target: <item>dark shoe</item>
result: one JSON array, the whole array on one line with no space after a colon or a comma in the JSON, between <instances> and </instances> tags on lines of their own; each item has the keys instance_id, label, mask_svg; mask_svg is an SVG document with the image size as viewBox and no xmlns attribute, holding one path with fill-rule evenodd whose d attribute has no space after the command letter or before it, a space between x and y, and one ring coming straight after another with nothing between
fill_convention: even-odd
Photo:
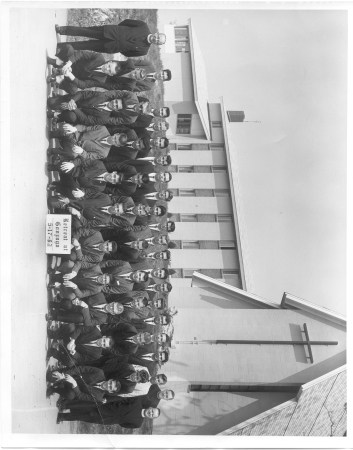
<instances>
[{"instance_id":1,"label":"dark shoe","mask_svg":"<svg viewBox=\"0 0 353 450\"><path fill-rule=\"evenodd\" d=\"M60 396L56 403L56 407L60 410L58 411L60 412L65 409L67 401L62 397Z\"/></svg>"},{"instance_id":2,"label":"dark shoe","mask_svg":"<svg viewBox=\"0 0 353 450\"><path fill-rule=\"evenodd\" d=\"M52 75L48 75L46 80L48 84L51 84L53 86L56 82L56 77Z\"/></svg>"},{"instance_id":3,"label":"dark shoe","mask_svg":"<svg viewBox=\"0 0 353 450\"><path fill-rule=\"evenodd\" d=\"M51 59L48 55L47 58L47 64L49 64L53 66L56 66L56 59L52 58Z\"/></svg>"},{"instance_id":4,"label":"dark shoe","mask_svg":"<svg viewBox=\"0 0 353 450\"><path fill-rule=\"evenodd\" d=\"M55 319L53 315L49 312L50 313L45 314L45 318L47 322L54 321ZM50 334L50 331L52 331L49 327L47 330L48 334L47 332L49 338L54 338L51 332Z\"/></svg>"},{"instance_id":5,"label":"dark shoe","mask_svg":"<svg viewBox=\"0 0 353 450\"><path fill-rule=\"evenodd\" d=\"M53 356L55 355L55 349L53 348L49 348L47 352L47 353L46 357L47 361Z\"/></svg>"},{"instance_id":6,"label":"dark shoe","mask_svg":"<svg viewBox=\"0 0 353 450\"><path fill-rule=\"evenodd\" d=\"M57 424L59 424L63 422L63 420L62 413L59 412L57 416L56 423Z\"/></svg>"},{"instance_id":7,"label":"dark shoe","mask_svg":"<svg viewBox=\"0 0 353 450\"><path fill-rule=\"evenodd\" d=\"M59 166L55 164L49 164L48 162L47 166L47 170L50 171L57 171L59 170Z\"/></svg>"},{"instance_id":8,"label":"dark shoe","mask_svg":"<svg viewBox=\"0 0 353 450\"><path fill-rule=\"evenodd\" d=\"M61 302L62 298L60 294L61 293L57 293L53 298L53 303L57 303L56 304Z\"/></svg>"},{"instance_id":9,"label":"dark shoe","mask_svg":"<svg viewBox=\"0 0 353 450\"><path fill-rule=\"evenodd\" d=\"M54 394L55 392L53 386L49 386L46 390L46 397L48 398Z\"/></svg>"},{"instance_id":10,"label":"dark shoe","mask_svg":"<svg viewBox=\"0 0 353 450\"><path fill-rule=\"evenodd\" d=\"M57 186L52 184L48 184L46 190L48 191L46 192L51 192L55 190ZM52 270L54 269L48 269L48 272L47 273L54 275L55 273L56 272Z\"/></svg>"},{"instance_id":11,"label":"dark shoe","mask_svg":"<svg viewBox=\"0 0 353 450\"><path fill-rule=\"evenodd\" d=\"M47 118L52 119L54 119L55 118L54 113L55 112L47 110Z\"/></svg>"},{"instance_id":12,"label":"dark shoe","mask_svg":"<svg viewBox=\"0 0 353 450\"><path fill-rule=\"evenodd\" d=\"M57 118L53 118L52 122L51 126L52 124L52 130L55 131L57 130L58 126L58 120Z\"/></svg>"},{"instance_id":13,"label":"dark shoe","mask_svg":"<svg viewBox=\"0 0 353 450\"><path fill-rule=\"evenodd\" d=\"M56 33L61 34L62 30L62 26L61 28L58 24L55 24L55 29Z\"/></svg>"},{"instance_id":14,"label":"dark shoe","mask_svg":"<svg viewBox=\"0 0 353 450\"><path fill-rule=\"evenodd\" d=\"M49 306L51 313L51 314L54 318L56 314L55 313L56 311L59 307L59 303L60 302L51 300L50 302L49 300ZM55 318L52 320L56 320Z\"/></svg>"}]
</instances>

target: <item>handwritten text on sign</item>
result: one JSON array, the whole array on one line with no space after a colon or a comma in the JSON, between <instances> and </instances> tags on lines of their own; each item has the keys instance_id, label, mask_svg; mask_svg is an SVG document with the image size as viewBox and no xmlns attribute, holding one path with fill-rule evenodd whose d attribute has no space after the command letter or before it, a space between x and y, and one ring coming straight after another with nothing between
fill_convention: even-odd
<instances>
[{"instance_id":1,"label":"handwritten text on sign","mask_svg":"<svg viewBox=\"0 0 353 450\"><path fill-rule=\"evenodd\" d=\"M70 254L71 250L71 215L53 214L47 214L46 219L46 254Z\"/></svg>"}]
</instances>

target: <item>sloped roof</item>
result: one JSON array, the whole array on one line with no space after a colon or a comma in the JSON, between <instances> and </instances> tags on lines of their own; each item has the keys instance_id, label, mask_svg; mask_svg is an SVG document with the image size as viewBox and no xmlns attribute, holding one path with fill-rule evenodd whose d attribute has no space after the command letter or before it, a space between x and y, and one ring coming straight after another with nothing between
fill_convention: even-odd
<instances>
[{"instance_id":1,"label":"sloped roof","mask_svg":"<svg viewBox=\"0 0 353 450\"><path fill-rule=\"evenodd\" d=\"M238 167L236 155L236 147L232 141L229 127L229 123L223 97L220 97L221 105L222 119L226 152L227 162L229 173L230 187L233 211L237 245L239 256L240 272L243 289L251 291L251 275L250 264L247 247L247 239L245 223L243 211L241 190L238 173Z\"/></svg>"},{"instance_id":2,"label":"sloped roof","mask_svg":"<svg viewBox=\"0 0 353 450\"><path fill-rule=\"evenodd\" d=\"M256 295L246 291L213 278L205 275L199 272L193 272L191 287L210 287L224 293L229 295L233 295L238 298L265 309L281 309L280 305L268 301Z\"/></svg>"},{"instance_id":3,"label":"sloped roof","mask_svg":"<svg viewBox=\"0 0 353 450\"><path fill-rule=\"evenodd\" d=\"M220 433L217 435L239 436L343 436L347 429L347 382L346 365L341 367L302 386L296 398L286 402Z\"/></svg>"},{"instance_id":4,"label":"sloped roof","mask_svg":"<svg viewBox=\"0 0 353 450\"><path fill-rule=\"evenodd\" d=\"M194 99L207 139L211 140L211 134L208 104L208 91L205 65L200 47L190 18L188 20L189 30L190 48L194 94Z\"/></svg>"},{"instance_id":5,"label":"sloped roof","mask_svg":"<svg viewBox=\"0 0 353 450\"><path fill-rule=\"evenodd\" d=\"M346 317L329 309L315 304L308 301L295 296L286 292L284 292L281 303L281 308L286 309L297 309L305 311L335 323L341 326L346 327Z\"/></svg>"}]
</instances>

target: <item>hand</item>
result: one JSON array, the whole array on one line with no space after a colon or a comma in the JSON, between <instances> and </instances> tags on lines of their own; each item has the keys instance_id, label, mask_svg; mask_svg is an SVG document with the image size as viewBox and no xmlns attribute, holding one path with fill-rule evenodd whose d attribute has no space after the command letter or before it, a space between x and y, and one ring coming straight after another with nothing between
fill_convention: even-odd
<instances>
[{"instance_id":1,"label":"hand","mask_svg":"<svg viewBox=\"0 0 353 450\"><path fill-rule=\"evenodd\" d=\"M72 73L71 68L66 72L65 76L66 76L71 80L73 81L75 78L74 74Z\"/></svg>"},{"instance_id":2,"label":"hand","mask_svg":"<svg viewBox=\"0 0 353 450\"><path fill-rule=\"evenodd\" d=\"M70 73L72 73L72 68L66 65L64 66L63 66L62 70L62 74L65 76L69 76Z\"/></svg>"},{"instance_id":3,"label":"hand","mask_svg":"<svg viewBox=\"0 0 353 450\"><path fill-rule=\"evenodd\" d=\"M77 131L77 128L69 124L65 124L64 123L63 128L65 135L70 134L71 134Z\"/></svg>"},{"instance_id":4,"label":"hand","mask_svg":"<svg viewBox=\"0 0 353 450\"><path fill-rule=\"evenodd\" d=\"M72 282L65 280L63 284L64 284L64 286L74 289L77 289L77 285Z\"/></svg>"},{"instance_id":5,"label":"hand","mask_svg":"<svg viewBox=\"0 0 353 450\"><path fill-rule=\"evenodd\" d=\"M64 281L67 281L73 278L77 275L77 272L73 271L72 272L63 276ZM72 282L71 284L73 284Z\"/></svg>"},{"instance_id":6,"label":"hand","mask_svg":"<svg viewBox=\"0 0 353 450\"><path fill-rule=\"evenodd\" d=\"M71 99L68 104L68 109L72 111L73 110L77 109L77 106L74 100Z\"/></svg>"},{"instance_id":7,"label":"hand","mask_svg":"<svg viewBox=\"0 0 353 450\"><path fill-rule=\"evenodd\" d=\"M73 196L76 198L80 198L84 197L85 193L85 192L79 189L75 189L77 190L72 191Z\"/></svg>"},{"instance_id":8,"label":"hand","mask_svg":"<svg viewBox=\"0 0 353 450\"><path fill-rule=\"evenodd\" d=\"M68 207L69 212L73 215L75 215L79 217L80 217L80 213L77 209L70 207Z\"/></svg>"},{"instance_id":9,"label":"hand","mask_svg":"<svg viewBox=\"0 0 353 450\"><path fill-rule=\"evenodd\" d=\"M78 298L74 298L76 299L71 300L72 304L76 306L80 306L81 302Z\"/></svg>"},{"instance_id":10,"label":"hand","mask_svg":"<svg viewBox=\"0 0 353 450\"><path fill-rule=\"evenodd\" d=\"M82 148L78 146L74 145L72 149L72 151L76 154L82 154L83 152L83 148Z\"/></svg>"},{"instance_id":11,"label":"hand","mask_svg":"<svg viewBox=\"0 0 353 450\"><path fill-rule=\"evenodd\" d=\"M65 204L68 204L70 201L70 199L66 197L59 196L59 201Z\"/></svg>"},{"instance_id":12,"label":"hand","mask_svg":"<svg viewBox=\"0 0 353 450\"><path fill-rule=\"evenodd\" d=\"M63 102L62 104L61 102L61 109L63 110L67 110L68 108L68 103L67 102Z\"/></svg>"},{"instance_id":13,"label":"hand","mask_svg":"<svg viewBox=\"0 0 353 450\"><path fill-rule=\"evenodd\" d=\"M80 246L79 241L77 239L73 238L72 239L71 241L72 243L75 247Z\"/></svg>"},{"instance_id":14,"label":"hand","mask_svg":"<svg viewBox=\"0 0 353 450\"><path fill-rule=\"evenodd\" d=\"M75 341L74 339L70 337L70 340L68 344L67 343L67 348L68 350L72 350L75 346Z\"/></svg>"},{"instance_id":15,"label":"hand","mask_svg":"<svg viewBox=\"0 0 353 450\"><path fill-rule=\"evenodd\" d=\"M107 399L104 398L102 401L103 405L105 403L107 403Z\"/></svg>"},{"instance_id":16,"label":"hand","mask_svg":"<svg viewBox=\"0 0 353 450\"><path fill-rule=\"evenodd\" d=\"M61 169L62 170L67 173L68 172L74 168L74 164L70 162L66 162L62 163L60 167Z\"/></svg>"},{"instance_id":17,"label":"hand","mask_svg":"<svg viewBox=\"0 0 353 450\"><path fill-rule=\"evenodd\" d=\"M77 384L73 377L69 376L71 375L65 374L65 381L69 382L71 384L73 388L77 386Z\"/></svg>"},{"instance_id":18,"label":"hand","mask_svg":"<svg viewBox=\"0 0 353 450\"><path fill-rule=\"evenodd\" d=\"M64 379L64 375L61 373L57 371L53 371L55 372L52 372L52 375L55 379L57 381Z\"/></svg>"},{"instance_id":19,"label":"hand","mask_svg":"<svg viewBox=\"0 0 353 450\"><path fill-rule=\"evenodd\" d=\"M65 71L70 68L71 68L72 63L73 62L69 61L67 62L62 66L62 70Z\"/></svg>"}]
</instances>

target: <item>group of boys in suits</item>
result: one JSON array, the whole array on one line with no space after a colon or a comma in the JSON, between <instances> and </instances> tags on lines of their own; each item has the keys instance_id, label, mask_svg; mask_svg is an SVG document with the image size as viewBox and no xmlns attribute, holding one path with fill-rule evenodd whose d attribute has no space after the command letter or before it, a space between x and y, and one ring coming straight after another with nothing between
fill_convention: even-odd
<instances>
[{"instance_id":1,"label":"group of boys in suits","mask_svg":"<svg viewBox=\"0 0 353 450\"><path fill-rule=\"evenodd\" d=\"M167 326L172 320L162 295L171 291L172 286L167 280L173 272L162 265L171 258L169 248L176 247L166 233L173 232L176 226L173 221L156 222L154 218L166 215L166 207L159 202L173 199L172 190L160 188L171 180L171 173L164 169L172 162L169 154L162 151L168 147L168 139L152 133L168 130L169 107L152 108L148 114L149 100L135 94L153 89L158 80L167 81L172 78L169 70L156 71L147 60L106 61L100 52L111 53L119 52L129 57L146 55L151 44L164 44L165 36L159 33L151 34L144 21L126 20L117 25L85 28L55 26L59 34L87 36L96 40L59 44L55 57L47 59L53 70L47 81L67 93L63 95L53 94L48 100L47 117L53 120L49 138L58 140L59 144L48 149L48 171L58 173L59 180L48 183L48 206L52 212L72 215L72 246L70 255L55 255L48 271L48 290L58 291L49 305L47 334L52 343L46 357L57 359L57 367L47 372L47 395L59 394L57 422L77 420L107 425L116 424L129 428L141 427L144 418L157 418L160 413L158 406L160 399L172 400L174 391L159 388L168 381L163 373L151 377L157 366L168 362L170 337L164 332L153 332L153 326ZM101 88L98 92L87 89Z\"/></svg>"}]
</instances>

